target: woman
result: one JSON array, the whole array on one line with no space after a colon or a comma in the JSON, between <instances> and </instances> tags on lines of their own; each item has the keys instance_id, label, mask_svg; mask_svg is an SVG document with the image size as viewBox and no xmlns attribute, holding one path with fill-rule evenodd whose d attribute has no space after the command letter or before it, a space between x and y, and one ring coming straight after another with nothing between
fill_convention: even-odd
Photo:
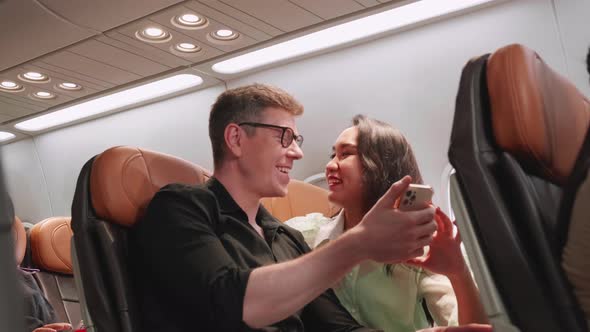
<instances>
[{"instance_id":1,"label":"woman","mask_svg":"<svg viewBox=\"0 0 590 332\"><path fill-rule=\"evenodd\" d=\"M430 313L438 326L488 322L479 300L479 294L460 250L460 238L453 234L453 223L438 209L436 215L438 229L427 256L409 261L405 264L385 265L369 261L358 265L334 287L337 296L354 318L364 325L389 331L412 331L429 326L428 317ZM290 221L286 223L303 231L308 244L314 248L334 239L360 222L362 218L392 184L409 174L415 183L423 183L411 146L399 131L385 123L358 115L353 118L353 126L343 131L336 141L331 158L326 167L326 176L329 186L329 200L343 209L334 219L320 218L316 215ZM429 309L424 310L423 301Z\"/></svg>"}]
</instances>

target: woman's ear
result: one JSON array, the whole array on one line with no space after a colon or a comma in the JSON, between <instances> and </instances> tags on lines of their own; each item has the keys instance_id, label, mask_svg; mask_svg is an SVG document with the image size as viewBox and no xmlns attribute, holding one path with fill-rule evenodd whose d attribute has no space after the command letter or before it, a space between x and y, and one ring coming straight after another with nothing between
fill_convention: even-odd
<instances>
[{"instance_id":1,"label":"woman's ear","mask_svg":"<svg viewBox=\"0 0 590 332\"><path fill-rule=\"evenodd\" d=\"M239 158L242 154L242 149L241 145L242 141L241 141L244 133L238 124L231 123L224 129L224 140L227 147L228 152L232 155Z\"/></svg>"}]
</instances>

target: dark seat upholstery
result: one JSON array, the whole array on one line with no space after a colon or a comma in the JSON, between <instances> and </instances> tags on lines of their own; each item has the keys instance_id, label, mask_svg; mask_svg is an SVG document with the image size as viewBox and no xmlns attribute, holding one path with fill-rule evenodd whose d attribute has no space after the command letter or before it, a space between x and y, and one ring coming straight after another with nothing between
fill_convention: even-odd
<instances>
[{"instance_id":1,"label":"dark seat upholstery","mask_svg":"<svg viewBox=\"0 0 590 332\"><path fill-rule=\"evenodd\" d=\"M570 221L558 216L564 190L586 138L590 116L590 103L574 86L544 63L535 52L521 45L510 45L495 52L472 60L463 69L457 100L448 158L456 170L455 176L459 202L453 206L463 207L465 219L457 221L472 229L485 260L486 269L501 301L501 305L485 307L493 322L504 309L512 324L522 331L587 331L586 323L560 264L562 250ZM489 287L480 283L480 289L485 295Z\"/></svg>"},{"instance_id":2,"label":"dark seat upholstery","mask_svg":"<svg viewBox=\"0 0 590 332\"><path fill-rule=\"evenodd\" d=\"M68 322L75 326L80 322L81 316L79 298L72 271L72 261L70 251L70 246L72 234L69 217L52 217L35 224L31 229L30 233L31 253L34 267L41 270L33 275L45 296L54 309L58 322Z\"/></svg>"},{"instance_id":3,"label":"dark seat upholstery","mask_svg":"<svg viewBox=\"0 0 590 332\"><path fill-rule=\"evenodd\" d=\"M127 228L133 225L142 215L153 195L162 187L170 183L202 183L209 177L209 173L198 166L184 160L164 154L131 147L116 147L107 150L86 163L80 173L72 206L72 227L74 234L74 245L86 306L91 319L89 330L101 332L138 332L137 305L134 301L133 288L128 279L127 264Z\"/></svg>"}]
</instances>

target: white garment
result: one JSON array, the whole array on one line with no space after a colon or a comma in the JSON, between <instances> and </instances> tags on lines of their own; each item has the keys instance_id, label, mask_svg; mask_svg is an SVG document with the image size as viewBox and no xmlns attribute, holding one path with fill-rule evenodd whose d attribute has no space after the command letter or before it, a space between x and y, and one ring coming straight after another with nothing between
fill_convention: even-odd
<instances>
[{"instance_id":1,"label":"white garment","mask_svg":"<svg viewBox=\"0 0 590 332\"><path fill-rule=\"evenodd\" d=\"M334 290L341 302L359 323L372 327L394 332L405 331L412 331L426 327L427 322L420 303L423 297L434 320L437 325L458 325L458 310L455 295L449 280L445 276L431 273L422 269L401 264L396 264L391 275L385 273L385 265L371 261L365 261L354 268L335 286ZM333 219L327 218L320 214L310 214L304 217L298 217L288 220L285 224L301 231L306 241L311 248L316 248L339 237L344 231L344 215L342 211L338 216Z\"/></svg>"}]
</instances>

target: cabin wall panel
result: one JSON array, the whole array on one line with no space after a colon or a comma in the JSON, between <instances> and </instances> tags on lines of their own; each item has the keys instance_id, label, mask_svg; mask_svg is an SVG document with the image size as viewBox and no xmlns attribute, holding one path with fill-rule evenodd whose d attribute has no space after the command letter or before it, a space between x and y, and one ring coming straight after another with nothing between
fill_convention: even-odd
<instances>
[{"instance_id":1,"label":"cabin wall panel","mask_svg":"<svg viewBox=\"0 0 590 332\"><path fill-rule=\"evenodd\" d=\"M11 144L0 147L0 149L7 188L15 207L15 214L23 221L32 223L36 223L51 215L52 217L52 210L42 167L36 151L35 142L31 139L25 139Z\"/></svg>"},{"instance_id":2,"label":"cabin wall panel","mask_svg":"<svg viewBox=\"0 0 590 332\"><path fill-rule=\"evenodd\" d=\"M441 176L448 162L447 153L454 111L455 99L462 68L471 57L488 53L507 44L518 42L537 50L548 63L562 73L567 73L551 1L525 0L507 2L458 17L431 24L354 47L274 68L228 82L230 88L253 82L269 83L281 87L290 92L305 105L305 113L298 122L298 128L305 138L303 149L305 156L303 161L296 162L292 173L295 178L301 179L324 170L333 143L340 131L349 126L353 114L361 113L391 123L405 134L413 146L425 181L433 186L436 193L442 193ZM435 195L435 203L446 205L446 193Z\"/></svg>"},{"instance_id":3,"label":"cabin wall panel","mask_svg":"<svg viewBox=\"0 0 590 332\"><path fill-rule=\"evenodd\" d=\"M586 58L590 45L590 0L554 0L556 16L562 39L563 47L566 57L569 77L586 96L590 96L590 82L586 68Z\"/></svg>"}]
</instances>

